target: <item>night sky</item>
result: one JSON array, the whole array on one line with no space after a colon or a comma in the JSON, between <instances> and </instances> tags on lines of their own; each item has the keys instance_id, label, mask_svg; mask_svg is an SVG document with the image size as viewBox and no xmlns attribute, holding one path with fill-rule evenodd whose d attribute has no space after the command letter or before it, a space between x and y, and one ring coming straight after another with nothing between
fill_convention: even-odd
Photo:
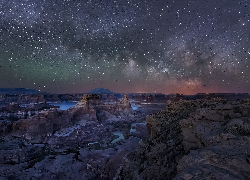
<instances>
[{"instance_id":1,"label":"night sky","mask_svg":"<svg viewBox=\"0 0 250 180\"><path fill-rule=\"evenodd\" d=\"M18 87L29 88L52 93L63 93L86 92L94 88L101 87L117 92L145 92L194 94L198 92L250 92L250 0L176 0L172 1L164 0L49 0L0 0L0 87L5 88Z\"/></svg>"}]
</instances>

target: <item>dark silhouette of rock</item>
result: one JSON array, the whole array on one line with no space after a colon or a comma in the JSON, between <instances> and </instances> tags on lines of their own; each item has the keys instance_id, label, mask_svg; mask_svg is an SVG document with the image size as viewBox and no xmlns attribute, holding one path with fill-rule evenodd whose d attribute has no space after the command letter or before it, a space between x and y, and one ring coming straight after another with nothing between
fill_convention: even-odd
<instances>
[{"instance_id":1,"label":"dark silhouette of rock","mask_svg":"<svg viewBox=\"0 0 250 180\"><path fill-rule=\"evenodd\" d=\"M75 107L70 109L69 112L74 115L74 119L79 120L83 117L83 116L88 114L93 121L97 121L98 119L98 114L101 110L100 107L104 107L104 103L101 100L99 95L93 94L85 94L81 100L75 105Z\"/></svg>"},{"instance_id":2,"label":"dark silhouette of rock","mask_svg":"<svg viewBox=\"0 0 250 180\"><path fill-rule=\"evenodd\" d=\"M45 93L34 90L36 89L21 88L0 88L0 94L10 94L8 95L15 94L45 94Z\"/></svg>"},{"instance_id":3,"label":"dark silhouette of rock","mask_svg":"<svg viewBox=\"0 0 250 180\"><path fill-rule=\"evenodd\" d=\"M1 108L0 112L1 110L1 112L5 112L9 113L16 112L24 110L25 109L21 107L16 103L10 103L8 106Z\"/></svg>"},{"instance_id":4,"label":"dark silhouette of rock","mask_svg":"<svg viewBox=\"0 0 250 180\"><path fill-rule=\"evenodd\" d=\"M88 92L88 94L116 94L114 92L109 90L109 89L100 88L96 88Z\"/></svg>"},{"instance_id":5,"label":"dark silhouette of rock","mask_svg":"<svg viewBox=\"0 0 250 180\"><path fill-rule=\"evenodd\" d=\"M146 101L149 102L153 101L153 100L152 96L147 96Z\"/></svg>"}]
</instances>

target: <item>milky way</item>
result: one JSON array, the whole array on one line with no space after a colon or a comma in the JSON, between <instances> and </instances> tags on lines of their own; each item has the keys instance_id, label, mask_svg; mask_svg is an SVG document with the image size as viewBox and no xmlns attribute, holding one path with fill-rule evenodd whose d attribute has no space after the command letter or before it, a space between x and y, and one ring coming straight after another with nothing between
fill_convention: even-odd
<instances>
[{"instance_id":1,"label":"milky way","mask_svg":"<svg viewBox=\"0 0 250 180\"><path fill-rule=\"evenodd\" d=\"M250 11L250 4L248 0L199 0L189 1L177 0L173 1L161 0L113 0L54 0L1 0L0 8L0 87L19 87L32 88L42 91L57 93L85 92L96 87L105 87L117 92L152 92L193 94L199 92L250 92Z\"/></svg>"}]
</instances>

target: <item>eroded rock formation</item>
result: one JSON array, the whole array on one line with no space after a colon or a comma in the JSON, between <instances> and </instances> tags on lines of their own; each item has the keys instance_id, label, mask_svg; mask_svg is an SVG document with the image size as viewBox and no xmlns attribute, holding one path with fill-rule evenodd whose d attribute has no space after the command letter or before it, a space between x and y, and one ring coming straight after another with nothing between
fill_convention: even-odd
<instances>
[{"instance_id":1,"label":"eroded rock formation","mask_svg":"<svg viewBox=\"0 0 250 180\"><path fill-rule=\"evenodd\" d=\"M83 96L83 97L75 106L75 107L69 110L72 115L72 113L74 114L74 118L78 120L82 119L82 117L86 118L86 115L92 119L94 121L99 121L106 120L111 117L117 117L127 115L133 113L129 99L129 97L125 95L123 99L119 102L116 102L112 104L106 104L102 102L100 96L95 94L87 94Z\"/></svg>"},{"instance_id":2,"label":"eroded rock formation","mask_svg":"<svg viewBox=\"0 0 250 180\"><path fill-rule=\"evenodd\" d=\"M118 172L115 179L205 179L250 179L250 165L249 161L250 149L250 100L230 101L217 98L210 100L205 100L187 101L183 100L173 103L169 102L166 109L158 113L147 116L147 126L150 137L147 141L142 141L136 151L125 156L123 163Z\"/></svg>"},{"instance_id":3,"label":"eroded rock formation","mask_svg":"<svg viewBox=\"0 0 250 180\"><path fill-rule=\"evenodd\" d=\"M112 133L120 128L110 124L105 120L111 116L118 116L116 124L118 127L119 121L123 121L121 125L125 124L126 119L122 117L128 117L127 110L132 112L128 97L125 97L122 101L111 104L104 104L98 95L85 95L77 105L69 110L63 111L53 107L43 109L43 104L34 104L34 106L22 108L16 104L8 108L15 112L20 110L27 109L31 110L35 108L36 114L31 114L26 118L12 121L8 119L0 121L1 144L0 149L0 179L32 179L112 179L115 175L122 161L123 156L135 149L139 142L139 138L128 137L126 141L117 145L111 143L115 138Z\"/></svg>"}]
</instances>

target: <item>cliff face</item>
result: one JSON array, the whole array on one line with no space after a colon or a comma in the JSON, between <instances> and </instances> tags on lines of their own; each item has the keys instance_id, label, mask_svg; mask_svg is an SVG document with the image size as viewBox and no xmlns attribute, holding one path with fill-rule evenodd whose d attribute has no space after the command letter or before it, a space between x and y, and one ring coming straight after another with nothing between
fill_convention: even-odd
<instances>
[{"instance_id":1,"label":"cliff face","mask_svg":"<svg viewBox=\"0 0 250 180\"><path fill-rule=\"evenodd\" d=\"M136 151L125 156L123 163L118 172L115 179L200 179L204 178L213 179L250 179L250 163L249 159L250 151L250 100L244 100L235 102L217 99L211 100L181 101L174 103L169 102L167 108L159 113L147 116L147 126L150 137L147 141L142 141Z\"/></svg>"},{"instance_id":2,"label":"cliff face","mask_svg":"<svg viewBox=\"0 0 250 180\"><path fill-rule=\"evenodd\" d=\"M34 114L27 112L27 117L25 118L14 120L7 118L0 120L0 177L7 179L88 179L112 179L115 175L124 155L134 150L140 141L136 138L132 137L117 143L112 143L116 138L112 132L117 131L118 127L115 125L122 126L129 121L127 112L132 110L127 95L122 101L109 104L104 104L98 95L85 95L79 103L74 107L64 111L52 107L48 107L46 103L37 104L27 107L20 107L16 104L12 104L11 106L2 108L5 114L14 113L14 114L25 113L28 109L31 111L35 110ZM115 123L111 123L105 120L110 116L117 116Z\"/></svg>"},{"instance_id":3,"label":"cliff face","mask_svg":"<svg viewBox=\"0 0 250 180\"><path fill-rule=\"evenodd\" d=\"M102 102L99 95L85 95L75 106L66 111L61 111L57 110L54 106L47 105L46 103L36 104L30 107L22 108L15 104L2 108L2 110L6 110L1 114L0 112L0 118L5 119L5 120L0 122L0 135L5 134L11 132L13 136L17 137L21 137L28 140L35 140L38 142L43 141L47 136L51 136L54 132L60 129L68 127L78 123L93 123L102 122L113 116L124 116L128 113L133 112L131 107L127 96L120 102L113 104L107 105ZM12 113L15 118L12 122L10 119L6 114L10 114ZM35 115L31 112L36 110Z\"/></svg>"},{"instance_id":4,"label":"cliff face","mask_svg":"<svg viewBox=\"0 0 250 180\"><path fill-rule=\"evenodd\" d=\"M196 110L194 114L187 119L183 119L178 123L181 125L182 133L184 137L183 142L185 152L190 154L185 155L178 163L177 170L178 174L175 179L201 179L205 178L216 179L250 179L250 163L249 159L250 151L250 101L244 101L238 102L212 104L205 108L200 108Z\"/></svg>"},{"instance_id":5,"label":"cliff face","mask_svg":"<svg viewBox=\"0 0 250 180\"><path fill-rule=\"evenodd\" d=\"M0 94L45 94L47 93L36 91L35 89L19 88L0 88Z\"/></svg>"},{"instance_id":6,"label":"cliff face","mask_svg":"<svg viewBox=\"0 0 250 180\"><path fill-rule=\"evenodd\" d=\"M87 94L83 96L83 98L75 105L76 106L68 111L72 114L74 114L74 119L80 120L83 116L88 114L92 120L97 121L105 120L109 118L111 116L121 116L127 114L134 112L133 111L130 104L128 96L124 96L124 98L120 101L122 102L117 102L113 104L104 104L101 100L100 96L95 94Z\"/></svg>"},{"instance_id":7,"label":"cliff face","mask_svg":"<svg viewBox=\"0 0 250 180\"><path fill-rule=\"evenodd\" d=\"M74 119L79 120L83 117L83 116L88 114L90 116L91 120L97 121L98 119L97 113L101 110L98 109L100 109L99 107L104 105L105 104L101 101L100 96L94 94L89 95L85 94L82 99L75 105L75 107L67 111L74 115Z\"/></svg>"},{"instance_id":8,"label":"cliff face","mask_svg":"<svg viewBox=\"0 0 250 180\"><path fill-rule=\"evenodd\" d=\"M43 110L41 111L37 114L26 119L22 119L17 121L12 124L11 133L12 131L12 136L17 137L21 137L28 140L36 140L36 142L42 141L45 137L50 136L57 130L61 129L61 128L69 126L73 124L72 121L72 116L68 115L64 115L60 112L55 109L51 109L47 110Z\"/></svg>"}]
</instances>

